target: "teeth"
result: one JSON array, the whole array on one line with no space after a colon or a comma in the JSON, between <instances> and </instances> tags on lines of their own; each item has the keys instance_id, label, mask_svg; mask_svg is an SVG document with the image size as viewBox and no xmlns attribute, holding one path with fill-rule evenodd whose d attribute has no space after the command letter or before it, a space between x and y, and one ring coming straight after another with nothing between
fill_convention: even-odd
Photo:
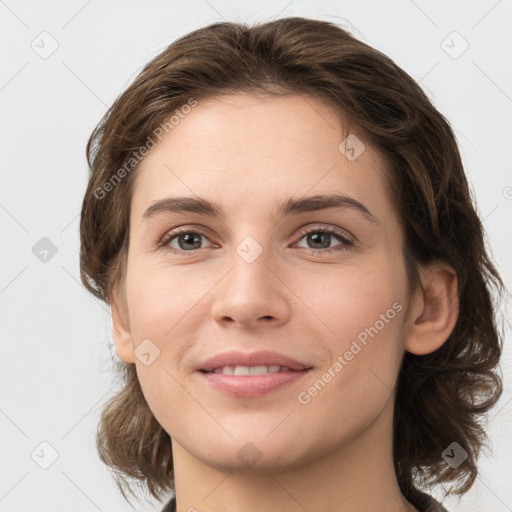
<instances>
[{"instance_id":1,"label":"teeth","mask_svg":"<svg viewBox=\"0 0 512 512\"><path fill-rule=\"evenodd\" d=\"M234 369L234 375L242 376L242 375L246 376L251 374L250 367L242 366L236 366Z\"/></svg>"},{"instance_id":2,"label":"teeth","mask_svg":"<svg viewBox=\"0 0 512 512\"><path fill-rule=\"evenodd\" d=\"M269 373L269 368L266 366L253 366L255 367L250 367L250 374L252 375L256 375Z\"/></svg>"},{"instance_id":3,"label":"teeth","mask_svg":"<svg viewBox=\"0 0 512 512\"><path fill-rule=\"evenodd\" d=\"M238 365L240 366L225 366L221 368L217 368L212 372L217 374L234 375L240 376L257 375L265 374L270 373L287 372L292 371L290 368L278 365L268 365L250 366L252 367Z\"/></svg>"}]
</instances>

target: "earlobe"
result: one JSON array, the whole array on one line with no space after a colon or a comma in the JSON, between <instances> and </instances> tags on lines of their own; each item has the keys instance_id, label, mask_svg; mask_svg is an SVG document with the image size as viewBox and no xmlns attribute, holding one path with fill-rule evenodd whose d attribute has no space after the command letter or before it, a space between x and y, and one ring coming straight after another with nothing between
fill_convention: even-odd
<instances>
[{"instance_id":1,"label":"earlobe","mask_svg":"<svg viewBox=\"0 0 512 512\"><path fill-rule=\"evenodd\" d=\"M117 286L113 290L113 297L111 306L112 320L113 324L112 333L118 356L126 363L135 363L134 356L133 345L129 323L129 318L127 305L124 299L125 296L119 296Z\"/></svg>"},{"instance_id":2,"label":"earlobe","mask_svg":"<svg viewBox=\"0 0 512 512\"><path fill-rule=\"evenodd\" d=\"M406 338L405 349L409 352L418 355L423 355L433 352L442 346L450 335L457 321L459 309L456 272L450 265L438 262L420 271L423 289L416 292L410 317Z\"/></svg>"}]
</instances>

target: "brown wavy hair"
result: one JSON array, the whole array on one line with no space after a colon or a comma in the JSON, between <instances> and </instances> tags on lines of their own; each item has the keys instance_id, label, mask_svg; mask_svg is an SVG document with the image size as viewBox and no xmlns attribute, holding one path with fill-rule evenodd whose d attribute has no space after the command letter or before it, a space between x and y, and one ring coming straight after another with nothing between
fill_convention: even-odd
<instances>
[{"instance_id":1,"label":"brown wavy hair","mask_svg":"<svg viewBox=\"0 0 512 512\"><path fill-rule=\"evenodd\" d=\"M129 219L133 182L139 165L133 157L184 104L241 92L278 96L299 94L325 101L364 132L368 143L381 150L390 164L386 183L399 211L404 235L403 251L410 291L420 286L418 266L444 260L456 270L458 281L459 317L451 334L441 348L422 357L405 352L396 387L393 446L396 476L404 497L414 500L418 487L453 482L449 492L461 495L471 487L477 475L476 458L488 441L484 427L485 415L499 398L503 387L498 365L502 349L502 333L498 330L496 292L501 293L506 289L487 252L482 223L478 216L463 168L456 139L448 121L437 111L419 85L387 56L353 37L349 32L331 22L295 17L252 25L228 22L216 23L194 31L172 43L143 68L131 85L119 96L90 136L87 147L90 176L82 207L80 225L81 246L80 267L82 282L92 294L111 305L116 284L123 283L129 242ZM148 490L156 499L175 487L170 437L154 417L143 396L134 365L115 360L124 382L121 390L104 406L97 434L97 447L101 460L109 466L124 497L136 485ZM457 468L450 467L440 455L454 440L466 450L469 457Z\"/></svg>"}]
</instances>

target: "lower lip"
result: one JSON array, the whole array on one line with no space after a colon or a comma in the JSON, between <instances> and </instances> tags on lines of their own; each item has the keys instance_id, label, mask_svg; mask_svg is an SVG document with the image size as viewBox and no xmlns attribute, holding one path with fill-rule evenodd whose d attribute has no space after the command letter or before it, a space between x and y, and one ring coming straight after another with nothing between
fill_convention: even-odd
<instances>
[{"instance_id":1,"label":"lower lip","mask_svg":"<svg viewBox=\"0 0 512 512\"><path fill-rule=\"evenodd\" d=\"M243 397L255 397L267 394L278 389L295 382L304 377L309 372L309 368L301 371L295 371L271 373L257 375L241 376L200 372L203 378L215 389L232 396Z\"/></svg>"}]
</instances>

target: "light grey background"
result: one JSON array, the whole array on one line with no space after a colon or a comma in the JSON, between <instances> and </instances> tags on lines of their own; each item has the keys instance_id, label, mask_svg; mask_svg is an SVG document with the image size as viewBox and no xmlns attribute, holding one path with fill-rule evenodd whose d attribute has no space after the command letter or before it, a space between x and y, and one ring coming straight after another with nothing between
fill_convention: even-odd
<instances>
[{"instance_id":1,"label":"light grey background","mask_svg":"<svg viewBox=\"0 0 512 512\"><path fill-rule=\"evenodd\" d=\"M108 310L85 291L79 280L79 213L87 178L85 147L87 138L106 110L148 60L182 34L215 21L256 21L288 16L309 16L336 22L350 28L354 35L385 53L416 79L456 130L467 174L472 184L493 255L507 285L511 287L511 259L512 177L510 163L512 100L512 46L510 42L512 7L511 0L453 1L398 0L392 1L254 1L240 2L219 0L161 1L111 1L87 0L32 2L0 0L0 43L1 173L0 204L1 248L0 303L1 308L0 407L0 511L130 511L95 452L95 431L102 406L116 388L110 358L111 322ZM444 503L450 511L512 511L511 463L512 416L510 326L506 325L506 352L502 362L506 391L489 424L493 453L481 458L481 473L473 489L460 500L447 499ZM43 237L50 239L57 252L45 252ZM161 504L142 504L137 510L160 510ZM41 443L49 443L59 456L46 470L39 466L52 462L52 448ZM59 47L48 56L53 44Z\"/></svg>"}]
</instances>

